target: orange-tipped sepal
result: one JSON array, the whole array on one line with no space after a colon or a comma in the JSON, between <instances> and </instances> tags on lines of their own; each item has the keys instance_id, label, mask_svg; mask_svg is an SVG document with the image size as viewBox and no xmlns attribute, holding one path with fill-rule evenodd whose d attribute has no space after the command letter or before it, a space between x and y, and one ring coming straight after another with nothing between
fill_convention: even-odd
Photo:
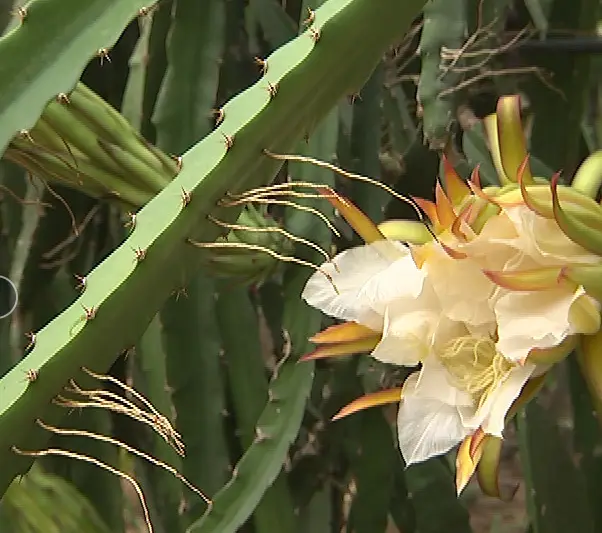
<instances>
[{"instance_id":1,"label":"orange-tipped sepal","mask_svg":"<svg viewBox=\"0 0 602 533\"><path fill-rule=\"evenodd\" d=\"M331 419L334 421L339 420L350 415L369 408L393 403L397 403L401 400L402 394L402 388L400 387L375 392L367 394L355 400L344 407Z\"/></svg>"},{"instance_id":2,"label":"orange-tipped sepal","mask_svg":"<svg viewBox=\"0 0 602 533\"><path fill-rule=\"evenodd\" d=\"M458 495L463 491L470 481L480 460L482 451L482 444L484 433L480 427L475 433L466 437L462 442L458 450L456 458L456 490Z\"/></svg>"},{"instance_id":3,"label":"orange-tipped sepal","mask_svg":"<svg viewBox=\"0 0 602 533\"><path fill-rule=\"evenodd\" d=\"M452 203L441 186L440 182L437 180L435 191L436 205L437 215L441 229L450 229L457 217Z\"/></svg>"},{"instance_id":4,"label":"orange-tipped sepal","mask_svg":"<svg viewBox=\"0 0 602 533\"><path fill-rule=\"evenodd\" d=\"M345 323L333 325L317 333L312 337L309 340L315 344L330 344L363 340L376 338L380 338L380 333L360 324L353 322L345 322Z\"/></svg>"},{"instance_id":5,"label":"orange-tipped sepal","mask_svg":"<svg viewBox=\"0 0 602 533\"><path fill-rule=\"evenodd\" d=\"M320 346L315 350L301 357L299 361L304 361L322 359L333 357L347 356L362 353L370 353L377 345L380 341L380 335L374 337L365 339L347 342L342 342L334 344L327 344Z\"/></svg>"},{"instance_id":6,"label":"orange-tipped sepal","mask_svg":"<svg viewBox=\"0 0 602 533\"><path fill-rule=\"evenodd\" d=\"M330 192L322 194L333 206L356 232L367 244L381 240L386 240L386 238L380 231L376 225L356 206L353 203L337 193Z\"/></svg>"},{"instance_id":7,"label":"orange-tipped sepal","mask_svg":"<svg viewBox=\"0 0 602 533\"><path fill-rule=\"evenodd\" d=\"M471 195L471 190L461 177L458 175L453 166L447 157L443 154L442 158L444 173L445 187L447 195L451 202L455 206L459 206L467 197Z\"/></svg>"},{"instance_id":8,"label":"orange-tipped sepal","mask_svg":"<svg viewBox=\"0 0 602 533\"><path fill-rule=\"evenodd\" d=\"M410 197L419 207L425 214L431 223L436 233L439 231L441 226L437 210L437 206L434 202L418 197Z\"/></svg>"}]
</instances>

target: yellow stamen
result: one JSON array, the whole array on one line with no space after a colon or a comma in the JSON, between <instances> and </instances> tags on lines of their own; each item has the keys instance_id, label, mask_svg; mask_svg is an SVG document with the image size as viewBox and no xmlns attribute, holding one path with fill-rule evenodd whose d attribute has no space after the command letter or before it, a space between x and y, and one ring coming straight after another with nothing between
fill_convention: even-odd
<instances>
[{"instance_id":1,"label":"yellow stamen","mask_svg":"<svg viewBox=\"0 0 602 533\"><path fill-rule=\"evenodd\" d=\"M449 341L437 355L453 380L453 385L471 395L479 410L488 397L508 376L515 364L509 361L496 349L494 340L488 337L463 336Z\"/></svg>"}]
</instances>

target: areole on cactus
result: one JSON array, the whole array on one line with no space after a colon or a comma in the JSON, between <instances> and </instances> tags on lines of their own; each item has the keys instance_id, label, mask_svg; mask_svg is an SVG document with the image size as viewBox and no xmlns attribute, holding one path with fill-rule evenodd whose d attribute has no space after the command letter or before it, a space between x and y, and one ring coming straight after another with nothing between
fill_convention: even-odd
<instances>
[{"instance_id":1,"label":"areole on cactus","mask_svg":"<svg viewBox=\"0 0 602 533\"><path fill-rule=\"evenodd\" d=\"M383 362L420 369L409 376L402 387L362 397L343 409L335 419L374 405L399 402L398 423L399 445L407 466L447 452L459 444L456 484L459 493L477 469L480 485L487 494L501 497L497 482L497 468L504 426L522 405L537 393L551 367L574 350L583 335L596 335L601 327L602 277L602 207L590 196L596 193L602 181L602 173L588 158L577 174L574 187L560 184L557 174L550 182L532 175L520 115L519 96L501 97L495 113L484 120L492 157L502 186L481 188L478 167L466 183L444 158L445 189L437 182L434 201L414 198L431 222L427 227L415 221L395 220L377 226L341 196L329 199L366 243L344 251L322 266L337 287L317 271L309 280L302 295L310 305L346 322L332 327L311 338L319 347L304 359L313 359L364 352Z\"/></svg>"}]
</instances>

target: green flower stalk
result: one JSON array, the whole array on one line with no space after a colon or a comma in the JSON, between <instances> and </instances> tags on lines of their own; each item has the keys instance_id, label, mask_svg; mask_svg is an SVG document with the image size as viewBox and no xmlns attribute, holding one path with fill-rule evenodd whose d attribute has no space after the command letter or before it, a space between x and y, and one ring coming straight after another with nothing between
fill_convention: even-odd
<instances>
[{"instance_id":1,"label":"green flower stalk","mask_svg":"<svg viewBox=\"0 0 602 533\"><path fill-rule=\"evenodd\" d=\"M485 120L491 152L502 186L481 188L477 167L468 183L463 181L445 159L445 189L437 183L435 201L414 199L429 218L428 228L412 221L389 221L377 227L354 206L341 197L330 200L364 240L365 245L346 250L322 266L331 279L318 272L307 283L303 295L307 303L345 322L326 330L311 339L319 346L305 360L367 351L379 361L418 369L399 388L383 391L356 400L337 415L337 419L373 405L399 401L398 424L399 445L407 466L446 453L461 443L457 461L457 490L461 492L476 469L483 491L497 496L497 466L504 428L519 406L534 396L552 366L570 354L584 337L600 335L602 291L602 207L589 196L599 188L602 175L590 160L585 162L576 179L577 187L561 185L556 175L550 182L532 175L520 120L518 96L500 98L496 113Z\"/></svg>"}]
</instances>

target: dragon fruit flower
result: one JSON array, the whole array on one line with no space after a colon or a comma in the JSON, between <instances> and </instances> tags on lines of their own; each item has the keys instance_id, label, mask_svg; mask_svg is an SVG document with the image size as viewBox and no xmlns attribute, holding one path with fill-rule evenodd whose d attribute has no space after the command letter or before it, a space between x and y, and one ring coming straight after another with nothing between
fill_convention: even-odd
<instances>
[{"instance_id":1,"label":"dragon fruit flower","mask_svg":"<svg viewBox=\"0 0 602 533\"><path fill-rule=\"evenodd\" d=\"M414 198L429 220L428 227L416 221L394 220L376 226L358 209L341 196L329 199L366 243L339 253L330 263L322 264L336 287L318 271L308 280L302 296L309 305L345 322L319 333L312 340L319 346L305 360L367 352L378 361L409 367L421 366L399 388L366 397L343 409L346 415L369 406L399 401L398 424L399 446L407 466L446 453L461 442L464 453L458 456L459 490L478 465L486 443L502 437L505 422L534 382L539 384L551 366L572 352L581 336L599 332L602 295L602 209L590 196L602 182L600 163L584 162L571 187L559 184L558 175L550 181L532 176L520 119L518 97L505 97L499 100L496 114L485 119L492 157L502 186L481 188L477 167L468 182L463 181L444 157L445 190L438 182L434 201Z\"/></svg>"}]
</instances>

